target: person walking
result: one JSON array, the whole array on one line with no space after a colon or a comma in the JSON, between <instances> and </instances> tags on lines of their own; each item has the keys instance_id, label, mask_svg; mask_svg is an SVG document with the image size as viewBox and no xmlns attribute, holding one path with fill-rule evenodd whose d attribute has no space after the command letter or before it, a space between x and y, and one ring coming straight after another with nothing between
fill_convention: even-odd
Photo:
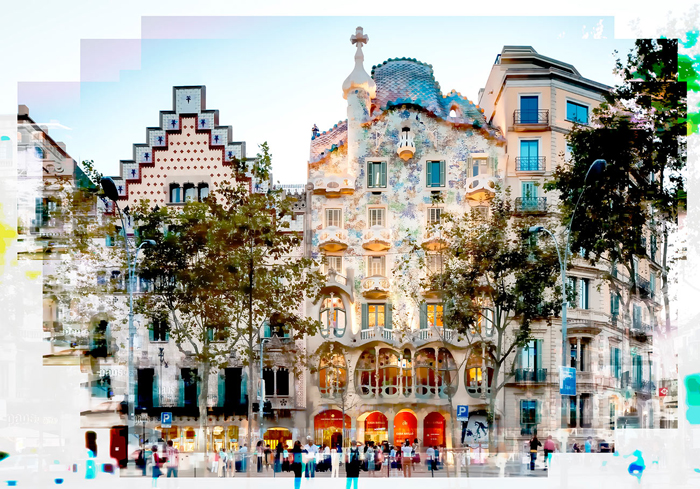
<instances>
[{"instance_id":1,"label":"person walking","mask_svg":"<svg viewBox=\"0 0 700 489\"><path fill-rule=\"evenodd\" d=\"M225 476L225 473L228 461L228 458L222 446L219 451L218 455L219 457L219 461L217 474L220 478Z\"/></svg>"},{"instance_id":2,"label":"person walking","mask_svg":"<svg viewBox=\"0 0 700 489\"><path fill-rule=\"evenodd\" d=\"M157 489L157 484L158 478L162 475L161 466L162 468L162 463L161 459L157 453L158 449L157 445L152 445L152 487Z\"/></svg>"},{"instance_id":3,"label":"person walking","mask_svg":"<svg viewBox=\"0 0 700 489\"><path fill-rule=\"evenodd\" d=\"M179 453L178 449L173 446L173 441L169 439L167 443L166 456L167 460L166 464L167 474L167 478L170 478L172 476L176 478L178 477L179 457Z\"/></svg>"},{"instance_id":4,"label":"person walking","mask_svg":"<svg viewBox=\"0 0 700 489\"><path fill-rule=\"evenodd\" d=\"M537 456L537 451L539 446L542 446L541 442L537 438L536 434L534 434L530 442L530 470L533 471L535 470L535 463Z\"/></svg>"},{"instance_id":5,"label":"person walking","mask_svg":"<svg viewBox=\"0 0 700 489\"><path fill-rule=\"evenodd\" d=\"M404 446L401 449L401 461L403 472L404 477L411 477L411 473L413 458L413 449L408 439L407 439Z\"/></svg>"},{"instance_id":6,"label":"person walking","mask_svg":"<svg viewBox=\"0 0 700 489\"><path fill-rule=\"evenodd\" d=\"M284 451L282 442L278 442L276 447L275 452L273 467L273 473L280 473L282 468L282 460Z\"/></svg>"},{"instance_id":7,"label":"person walking","mask_svg":"<svg viewBox=\"0 0 700 489\"><path fill-rule=\"evenodd\" d=\"M592 453L592 438L590 435L585 442L584 446L585 448L585 453Z\"/></svg>"},{"instance_id":8,"label":"person walking","mask_svg":"<svg viewBox=\"0 0 700 489\"><path fill-rule=\"evenodd\" d=\"M235 477L236 467L236 454L232 446L231 446L229 450L227 459L228 459L227 473L227 477Z\"/></svg>"},{"instance_id":9,"label":"person walking","mask_svg":"<svg viewBox=\"0 0 700 489\"><path fill-rule=\"evenodd\" d=\"M247 444L244 444L242 448L239 451L239 452L241 456L241 472L247 472L247 465L248 449Z\"/></svg>"},{"instance_id":10,"label":"person walking","mask_svg":"<svg viewBox=\"0 0 700 489\"><path fill-rule=\"evenodd\" d=\"M544 470L548 470L549 464L551 459L551 455L556 449L554 442L551 435L549 435L543 447L544 451Z\"/></svg>"},{"instance_id":11,"label":"person walking","mask_svg":"<svg viewBox=\"0 0 700 489\"><path fill-rule=\"evenodd\" d=\"M316 461L316 457L318 452L318 448L312 440L311 436L307 436L307 443L304 447L307 453L307 457L308 459L305 470L305 476L308 480L309 477L313 478L315 477Z\"/></svg>"},{"instance_id":12,"label":"person walking","mask_svg":"<svg viewBox=\"0 0 700 489\"><path fill-rule=\"evenodd\" d=\"M346 465L346 489L351 489L352 486L357 489L360 470L360 452L357 447L358 443L354 440L352 440L350 449L348 451Z\"/></svg>"},{"instance_id":13,"label":"person walking","mask_svg":"<svg viewBox=\"0 0 700 489\"><path fill-rule=\"evenodd\" d=\"M369 443L367 451L365 455L367 462L367 470L370 476L373 477L375 470L375 461L374 450L371 443Z\"/></svg>"},{"instance_id":14,"label":"person walking","mask_svg":"<svg viewBox=\"0 0 700 489\"><path fill-rule=\"evenodd\" d=\"M302 468L302 463L303 453L302 449L301 442L297 440L294 444L291 453L292 460L291 467L294 474L295 481L294 485L295 489L300 489L301 484Z\"/></svg>"},{"instance_id":15,"label":"person walking","mask_svg":"<svg viewBox=\"0 0 700 489\"><path fill-rule=\"evenodd\" d=\"M339 463L340 455L336 448L330 449L331 469L331 478L339 478Z\"/></svg>"},{"instance_id":16,"label":"person walking","mask_svg":"<svg viewBox=\"0 0 700 489\"><path fill-rule=\"evenodd\" d=\"M263 449L264 455L263 460L266 473L270 471L269 470L271 463L272 450L270 448L269 444L265 444L264 447L264 451Z\"/></svg>"},{"instance_id":17,"label":"person walking","mask_svg":"<svg viewBox=\"0 0 700 489\"><path fill-rule=\"evenodd\" d=\"M436 466L435 461L435 449L432 447L430 445L426 451L426 455L428 466L430 470L434 471Z\"/></svg>"},{"instance_id":18,"label":"person walking","mask_svg":"<svg viewBox=\"0 0 700 489\"><path fill-rule=\"evenodd\" d=\"M210 471L215 474L218 474L219 460L219 453L215 450L212 457L212 463Z\"/></svg>"}]
</instances>

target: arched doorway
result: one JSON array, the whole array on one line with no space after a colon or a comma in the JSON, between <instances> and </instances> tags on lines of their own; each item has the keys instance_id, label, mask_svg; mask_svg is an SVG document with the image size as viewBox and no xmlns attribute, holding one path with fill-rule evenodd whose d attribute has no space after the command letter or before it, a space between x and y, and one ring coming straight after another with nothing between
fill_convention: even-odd
<instances>
[{"instance_id":1,"label":"arched doorway","mask_svg":"<svg viewBox=\"0 0 700 489\"><path fill-rule=\"evenodd\" d=\"M398 412L394 419L394 445L402 445L407 438L412 444L417 435L417 418L413 412L405 410Z\"/></svg>"},{"instance_id":2,"label":"arched doorway","mask_svg":"<svg viewBox=\"0 0 700 489\"><path fill-rule=\"evenodd\" d=\"M358 417L358 422L362 424L364 432L362 440L365 444L368 441L373 441L377 444L381 444L383 441L388 440L388 419L384 414L378 411L373 411L375 412L366 413Z\"/></svg>"},{"instance_id":3,"label":"arched doorway","mask_svg":"<svg viewBox=\"0 0 700 489\"><path fill-rule=\"evenodd\" d=\"M277 445L281 443L284 448L291 449L292 447L292 435L291 431L286 428L280 427L275 427L267 430L264 435L264 440L265 444L269 444L270 448L274 451L277 447Z\"/></svg>"},{"instance_id":4,"label":"arched doorway","mask_svg":"<svg viewBox=\"0 0 700 489\"><path fill-rule=\"evenodd\" d=\"M344 423L341 422L342 414L341 410L332 409L326 410L318 414L314 418L314 428L315 438L314 442L318 445L326 444L330 446L334 446L342 443L343 423L345 430L351 429L351 421L349 416L345 413Z\"/></svg>"},{"instance_id":5,"label":"arched doorway","mask_svg":"<svg viewBox=\"0 0 700 489\"><path fill-rule=\"evenodd\" d=\"M437 412L431 412L424 418L423 427L424 436L423 441L423 447L436 446L441 446L445 445L445 427L446 423L443 415Z\"/></svg>"}]
</instances>

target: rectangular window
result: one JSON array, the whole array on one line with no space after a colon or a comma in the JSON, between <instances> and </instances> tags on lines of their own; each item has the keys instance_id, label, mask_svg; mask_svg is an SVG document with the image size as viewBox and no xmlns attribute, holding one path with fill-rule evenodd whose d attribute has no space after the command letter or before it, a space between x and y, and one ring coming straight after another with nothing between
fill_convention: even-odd
<instances>
[{"instance_id":1,"label":"rectangular window","mask_svg":"<svg viewBox=\"0 0 700 489\"><path fill-rule=\"evenodd\" d=\"M573 343L570 343L570 367L573 368L577 368L577 364L578 352L577 344Z\"/></svg>"},{"instance_id":2,"label":"rectangular window","mask_svg":"<svg viewBox=\"0 0 700 489\"><path fill-rule=\"evenodd\" d=\"M537 400L524 400L520 400L520 421L521 425L526 426L533 425L537 424Z\"/></svg>"},{"instance_id":3,"label":"rectangular window","mask_svg":"<svg viewBox=\"0 0 700 489\"><path fill-rule=\"evenodd\" d=\"M653 296L655 293L655 286L656 278L655 274L651 273L650 272L650 277L649 284L650 294Z\"/></svg>"},{"instance_id":4,"label":"rectangular window","mask_svg":"<svg viewBox=\"0 0 700 489\"><path fill-rule=\"evenodd\" d=\"M569 428L576 428L577 424L577 415L576 396L569 396Z\"/></svg>"},{"instance_id":5,"label":"rectangular window","mask_svg":"<svg viewBox=\"0 0 700 489\"><path fill-rule=\"evenodd\" d=\"M324 261L325 259L325 274L331 269L335 270L338 273L342 274L343 268L343 256L325 256Z\"/></svg>"},{"instance_id":6,"label":"rectangular window","mask_svg":"<svg viewBox=\"0 0 700 489\"><path fill-rule=\"evenodd\" d=\"M369 264L368 268L369 272L369 276L386 276L385 271L385 256L370 256L368 259Z\"/></svg>"},{"instance_id":7,"label":"rectangular window","mask_svg":"<svg viewBox=\"0 0 700 489\"><path fill-rule=\"evenodd\" d=\"M442 220L442 208L428 208L428 226L441 224Z\"/></svg>"},{"instance_id":8,"label":"rectangular window","mask_svg":"<svg viewBox=\"0 0 700 489\"><path fill-rule=\"evenodd\" d=\"M632 357L632 381L633 385L637 387L641 386L643 375L642 376L643 366L643 361L641 355L633 354Z\"/></svg>"},{"instance_id":9,"label":"rectangular window","mask_svg":"<svg viewBox=\"0 0 700 489\"><path fill-rule=\"evenodd\" d=\"M385 318L386 304L368 304L368 327L373 328L376 326L384 327L385 323Z\"/></svg>"},{"instance_id":10,"label":"rectangular window","mask_svg":"<svg viewBox=\"0 0 700 489\"><path fill-rule=\"evenodd\" d=\"M181 203L182 201L182 196L181 192L182 190L180 186L176 184L172 184L170 187L170 202L173 203Z\"/></svg>"},{"instance_id":11,"label":"rectangular window","mask_svg":"<svg viewBox=\"0 0 700 489\"><path fill-rule=\"evenodd\" d=\"M620 378L621 374L620 351L620 348L611 347L610 354L611 376L617 379Z\"/></svg>"},{"instance_id":12,"label":"rectangular window","mask_svg":"<svg viewBox=\"0 0 700 489\"><path fill-rule=\"evenodd\" d=\"M633 305L633 328L637 329L641 329L642 313L641 306L639 305Z\"/></svg>"},{"instance_id":13,"label":"rectangular window","mask_svg":"<svg viewBox=\"0 0 700 489\"><path fill-rule=\"evenodd\" d=\"M341 209L326 209L326 227L341 227L341 223L342 211Z\"/></svg>"},{"instance_id":14,"label":"rectangular window","mask_svg":"<svg viewBox=\"0 0 700 489\"><path fill-rule=\"evenodd\" d=\"M443 304L427 304L427 310L428 326L439 327L443 327Z\"/></svg>"},{"instance_id":15,"label":"rectangular window","mask_svg":"<svg viewBox=\"0 0 700 489\"><path fill-rule=\"evenodd\" d=\"M578 300L578 304L581 309L588 309L589 301L588 302L589 284L589 280L585 278L581 278L579 281Z\"/></svg>"},{"instance_id":16,"label":"rectangular window","mask_svg":"<svg viewBox=\"0 0 700 489\"><path fill-rule=\"evenodd\" d=\"M168 341L168 323L166 320L158 319L153 318L152 322L151 337L151 341L159 342L163 342Z\"/></svg>"},{"instance_id":17,"label":"rectangular window","mask_svg":"<svg viewBox=\"0 0 700 489\"><path fill-rule=\"evenodd\" d=\"M445 187L445 161L427 161L426 164L426 174L427 178L426 185L428 187Z\"/></svg>"},{"instance_id":18,"label":"rectangular window","mask_svg":"<svg viewBox=\"0 0 700 489\"><path fill-rule=\"evenodd\" d=\"M387 188L387 166L386 162L368 162L368 177L367 188Z\"/></svg>"},{"instance_id":19,"label":"rectangular window","mask_svg":"<svg viewBox=\"0 0 700 489\"><path fill-rule=\"evenodd\" d=\"M528 370L535 370L538 366L538 356L540 353L537 348L539 341L535 340L530 340L526 346L522 348L521 353L521 368Z\"/></svg>"},{"instance_id":20,"label":"rectangular window","mask_svg":"<svg viewBox=\"0 0 700 489\"><path fill-rule=\"evenodd\" d=\"M567 296L568 306L574 308L578 305L576 298L578 294L577 285L577 278L573 277L567 277Z\"/></svg>"},{"instance_id":21,"label":"rectangular window","mask_svg":"<svg viewBox=\"0 0 700 489\"><path fill-rule=\"evenodd\" d=\"M202 202L208 197L209 193L209 188L207 184L201 184L198 189L199 193L199 201Z\"/></svg>"},{"instance_id":22,"label":"rectangular window","mask_svg":"<svg viewBox=\"0 0 700 489\"><path fill-rule=\"evenodd\" d=\"M584 105L575 102L567 101L567 106L566 119L572 122L576 122L580 124L588 124L588 107Z\"/></svg>"},{"instance_id":23,"label":"rectangular window","mask_svg":"<svg viewBox=\"0 0 700 489\"><path fill-rule=\"evenodd\" d=\"M443 269L443 258L441 254L428 254L426 257L426 262L429 274L433 274L442 273Z\"/></svg>"},{"instance_id":24,"label":"rectangular window","mask_svg":"<svg viewBox=\"0 0 700 489\"><path fill-rule=\"evenodd\" d=\"M536 124L538 121L538 96L522 96L520 99L520 123L525 124L531 123Z\"/></svg>"},{"instance_id":25,"label":"rectangular window","mask_svg":"<svg viewBox=\"0 0 700 489\"><path fill-rule=\"evenodd\" d=\"M385 208L369 208L369 227L377 226L381 227L385 227Z\"/></svg>"},{"instance_id":26,"label":"rectangular window","mask_svg":"<svg viewBox=\"0 0 700 489\"><path fill-rule=\"evenodd\" d=\"M184 194L185 202L193 202L197 201L197 193L196 189L193 184L185 184L184 189Z\"/></svg>"},{"instance_id":27,"label":"rectangular window","mask_svg":"<svg viewBox=\"0 0 700 489\"><path fill-rule=\"evenodd\" d=\"M520 145L519 167L515 169L521 171L536 171L541 170L539 163L539 142L536 140L521 140Z\"/></svg>"}]
</instances>

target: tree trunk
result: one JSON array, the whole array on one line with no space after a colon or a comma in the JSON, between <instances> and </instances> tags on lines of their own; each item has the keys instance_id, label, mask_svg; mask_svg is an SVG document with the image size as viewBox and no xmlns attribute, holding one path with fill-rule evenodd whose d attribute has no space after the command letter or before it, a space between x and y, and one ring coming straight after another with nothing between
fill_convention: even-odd
<instances>
[{"instance_id":1,"label":"tree trunk","mask_svg":"<svg viewBox=\"0 0 700 489\"><path fill-rule=\"evenodd\" d=\"M664 245L662 263L662 289L665 313L665 326L666 334L669 334L671 326L671 320L670 303L668 291L668 268L667 264L668 254L668 230L666 225L664 223L664 231L663 233Z\"/></svg>"},{"instance_id":2,"label":"tree trunk","mask_svg":"<svg viewBox=\"0 0 700 489\"><path fill-rule=\"evenodd\" d=\"M201 364L202 368L200 393L198 401L199 407L199 425L198 450L203 450L205 454L208 453L206 439L206 430L208 418L208 408L207 404L209 380L209 372L210 366L208 361L206 361Z\"/></svg>"},{"instance_id":3,"label":"tree trunk","mask_svg":"<svg viewBox=\"0 0 700 489\"><path fill-rule=\"evenodd\" d=\"M253 438L252 424L253 416L253 401L256 397L253 375L254 370L253 365L253 360L251 355L251 360L248 367L249 372L248 374L249 378L248 383L248 430L247 434L248 456L253 452L252 442ZM247 472L247 476L250 476L250 468L249 466Z\"/></svg>"}]
</instances>

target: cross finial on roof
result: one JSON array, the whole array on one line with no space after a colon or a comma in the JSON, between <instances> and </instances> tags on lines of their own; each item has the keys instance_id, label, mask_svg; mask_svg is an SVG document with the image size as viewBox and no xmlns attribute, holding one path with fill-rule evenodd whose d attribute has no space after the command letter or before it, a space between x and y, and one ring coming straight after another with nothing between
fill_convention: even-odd
<instances>
[{"instance_id":1,"label":"cross finial on roof","mask_svg":"<svg viewBox=\"0 0 700 489\"><path fill-rule=\"evenodd\" d=\"M363 33L363 29L360 25L356 29L356 34L352 35L350 39L352 44L357 44L360 48L365 44L367 44L369 39L368 36Z\"/></svg>"}]
</instances>

